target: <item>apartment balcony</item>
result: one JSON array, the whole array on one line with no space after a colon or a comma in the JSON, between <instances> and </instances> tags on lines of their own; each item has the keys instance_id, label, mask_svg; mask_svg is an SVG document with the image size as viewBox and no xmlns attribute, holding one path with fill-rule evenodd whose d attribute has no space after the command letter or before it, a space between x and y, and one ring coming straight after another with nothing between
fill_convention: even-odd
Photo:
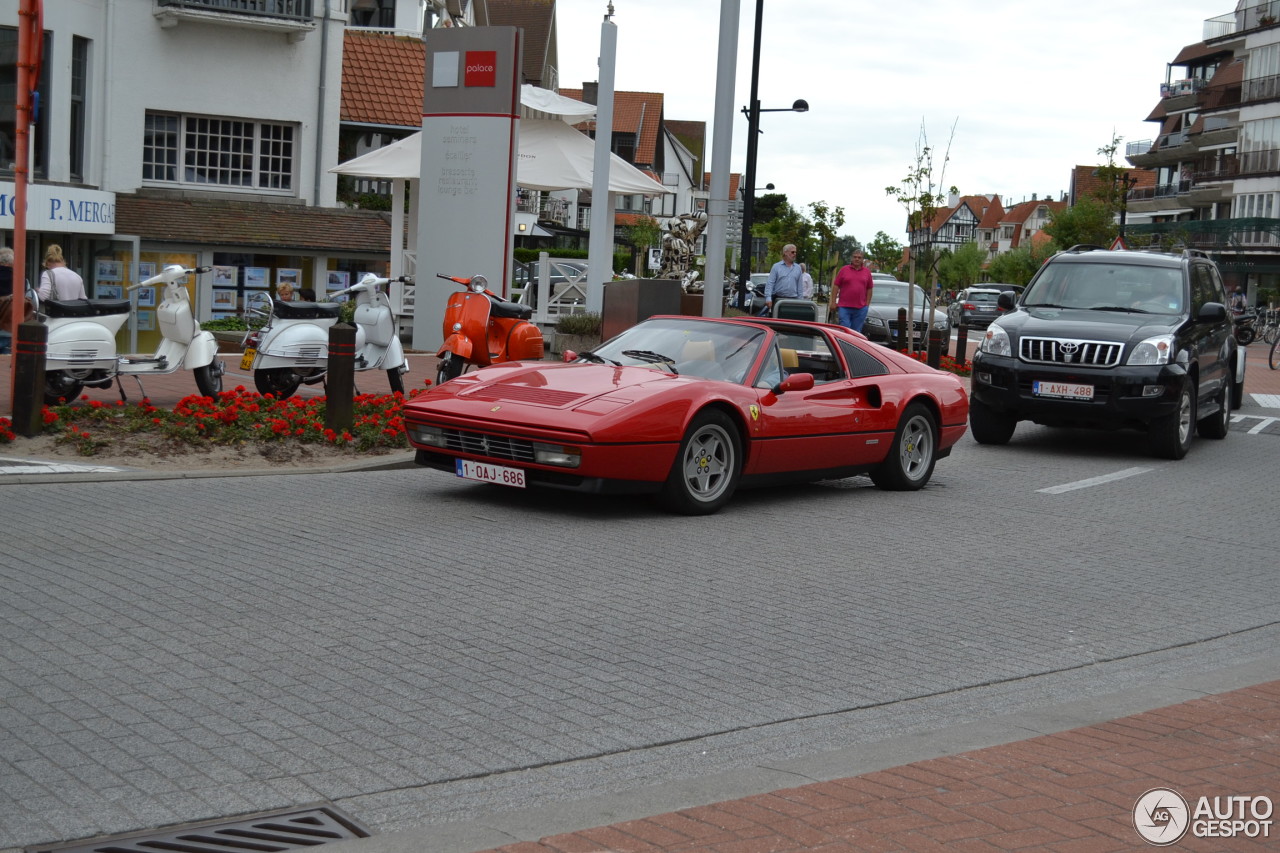
<instances>
[{"instance_id":1,"label":"apartment balcony","mask_svg":"<svg viewBox=\"0 0 1280 853\"><path fill-rule=\"evenodd\" d=\"M1280 74L1261 78L1244 80L1242 84L1241 102L1245 104L1256 103L1280 99Z\"/></svg>"},{"instance_id":2,"label":"apartment balcony","mask_svg":"<svg viewBox=\"0 0 1280 853\"><path fill-rule=\"evenodd\" d=\"M1189 135L1185 130L1160 136L1145 154L1126 156L1133 166L1144 168L1174 165L1194 154L1194 149L1190 142Z\"/></svg>"},{"instance_id":3,"label":"apartment balcony","mask_svg":"<svg viewBox=\"0 0 1280 853\"><path fill-rule=\"evenodd\" d=\"M1156 213L1179 205L1179 195L1184 195L1190 192L1192 184L1189 179L1160 185L1131 190L1126 197L1126 204L1129 211L1137 213Z\"/></svg>"},{"instance_id":4,"label":"apartment balcony","mask_svg":"<svg viewBox=\"0 0 1280 853\"><path fill-rule=\"evenodd\" d=\"M1238 160L1238 175L1242 177L1248 176L1252 177L1272 175L1280 175L1280 148L1261 151L1239 152L1235 155Z\"/></svg>"},{"instance_id":5,"label":"apartment balcony","mask_svg":"<svg viewBox=\"0 0 1280 853\"><path fill-rule=\"evenodd\" d=\"M1126 235L1132 238L1139 238L1145 235L1152 239L1161 238L1210 252L1232 254L1256 250L1273 251L1280 250L1280 219L1272 218L1252 217L1232 219L1202 220L1133 224L1126 225ZM1141 244L1141 239L1134 239L1135 244Z\"/></svg>"},{"instance_id":6,"label":"apartment balcony","mask_svg":"<svg viewBox=\"0 0 1280 853\"><path fill-rule=\"evenodd\" d=\"M292 42L300 41L316 28L313 7L314 0L155 0L153 13L164 29L182 24L197 24L227 26L281 33Z\"/></svg>"}]
</instances>

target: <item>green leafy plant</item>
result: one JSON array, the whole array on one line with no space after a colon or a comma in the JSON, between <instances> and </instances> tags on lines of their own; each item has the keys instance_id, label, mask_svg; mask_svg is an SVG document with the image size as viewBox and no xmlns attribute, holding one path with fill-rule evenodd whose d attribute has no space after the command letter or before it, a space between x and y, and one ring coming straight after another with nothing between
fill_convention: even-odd
<instances>
[{"instance_id":1,"label":"green leafy plant","mask_svg":"<svg viewBox=\"0 0 1280 853\"><path fill-rule=\"evenodd\" d=\"M599 335L601 331L601 315L593 312L582 312L559 316L555 328L557 333L564 335L579 335L586 336Z\"/></svg>"},{"instance_id":2,"label":"green leafy plant","mask_svg":"<svg viewBox=\"0 0 1280 853\"><path fill-rule=\"evenodd\" d=\"M202 322L200 326L202 330L215 331L247 331L249 327L243 317L238 315L212 320Z\"/></svg>"}]
</instances>

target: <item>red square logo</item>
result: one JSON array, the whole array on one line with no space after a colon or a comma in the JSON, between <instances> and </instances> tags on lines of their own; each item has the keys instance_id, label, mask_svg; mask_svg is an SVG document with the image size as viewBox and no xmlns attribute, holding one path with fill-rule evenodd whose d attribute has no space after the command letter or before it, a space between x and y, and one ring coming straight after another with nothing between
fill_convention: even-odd
<instances>
[{"instance_id":1,"label":"red square logo","mask_svg":"<svg viewBox=\"0 0 1280 853\"><path fill-rule=\"evenodd\" d=\"M496 51L467 51L465 55L464 87L494 87L496 83Z\"/></svg>"}]
</instances>

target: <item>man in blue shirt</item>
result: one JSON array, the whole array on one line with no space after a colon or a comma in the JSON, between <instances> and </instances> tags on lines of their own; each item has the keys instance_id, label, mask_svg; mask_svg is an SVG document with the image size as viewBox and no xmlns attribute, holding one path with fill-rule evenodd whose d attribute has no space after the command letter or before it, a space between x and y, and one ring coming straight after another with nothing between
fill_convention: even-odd
<instances>
[{"instance_id":1,"label":"man in blue shirt","mask_svg":"<svg viewBox=\"0 0 1280 853\"><path fill-rule=\"evenodd\" d=\"M773 300L787 298L803 298L803 270L795 260L797 252L795 244L787 244L782 251L782 260L773 265L766 283L764 295L764 315L772 315Z\"/></svg>"}]
</instances>

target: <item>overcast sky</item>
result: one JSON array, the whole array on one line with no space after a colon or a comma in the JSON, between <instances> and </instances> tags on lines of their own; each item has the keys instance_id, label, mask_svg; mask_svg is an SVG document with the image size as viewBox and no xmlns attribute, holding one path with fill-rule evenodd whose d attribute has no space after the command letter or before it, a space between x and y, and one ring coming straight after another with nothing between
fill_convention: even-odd
<instances>
[{"instance_id":1,"label":"overcast sky","mask_svg":"<svg viewBox=\"0 0 1280 853\"><path fill-rule=\"evenodd\" d=\"M1155 137L1159 125L1142 121L1158 102L1168 65L1183 46L1202 40L1204 20L1234 11L1233 0L1074 0L1062 4L993 0L764 0L759 92L762 109L788 107L799 97L809 101L810 113L762 113L756 187L772 182L798 208L820 199L845 209L846 222L841 231L868 243L880 230L903 242L905 211L884 189L900 183L914 163L922 122L935 149L935 178L943 165L941 153L956 125L943 181L965 194L998 193L1007 207L1036 195L1057 198L1066 191L1072 166L1102 163L1097 151L1118 133L1126 143ZM617 40L616 90L663 92L666 118L707 121L708 171L712 144L721 7L719 0L613 0ZM596 78L602 24L609 0L556 0L561 85L572 89ZM731 172L745 171L746 118L739 111L749 100L755 0L740 0Z\"/></svg>"}]
</instances>

